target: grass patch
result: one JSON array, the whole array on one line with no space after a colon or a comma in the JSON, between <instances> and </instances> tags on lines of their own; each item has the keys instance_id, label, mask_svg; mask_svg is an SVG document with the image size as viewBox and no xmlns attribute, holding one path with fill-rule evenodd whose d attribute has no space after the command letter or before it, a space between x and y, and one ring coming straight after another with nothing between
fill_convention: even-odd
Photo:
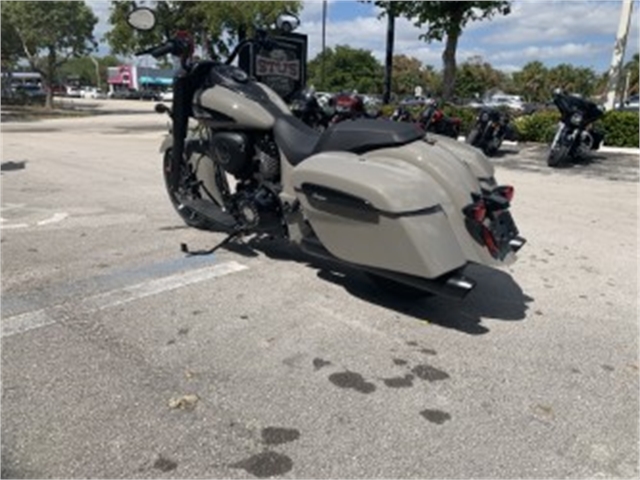
<instances>
[{"instance_id":1,"label":"grass patch","mask_svg":"<svg viewBox=\"0 0 640 480\"><path fill-rule=\"evenodd\" d=\"M45 107L36 105L2 105L1 118L1 122L24 121L34 121L48 119L62 118L85 117L100 115L104 113L94 108L84 106L79 109L77 105L61 102L54 102L54 109L46 109Z\"/></svg>"}]
</instances>

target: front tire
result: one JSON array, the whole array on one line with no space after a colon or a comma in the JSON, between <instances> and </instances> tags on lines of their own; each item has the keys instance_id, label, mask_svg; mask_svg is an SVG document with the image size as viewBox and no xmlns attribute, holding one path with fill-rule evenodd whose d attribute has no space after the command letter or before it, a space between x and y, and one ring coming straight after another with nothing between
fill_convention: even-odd
<instances>
[{"instance_id":1,"label":"front tire","mask_svg":"<svg viewBox=\"0 0 640 480\"><path fill-rule=\"evenodd\" d=\"M172 149L166 149L163 160L163 175L168 196L174 208L178 214L189 227L204 230L215 230L214 225L206 219L194 211L186 207L179 208L181 204L176 191L171 188L170 176L172 155ZM186 187L182 184L190 179L190 176L196 176L189 164L183 164L181 170L181 194L194 199L201 198L200 192L194 187Z\"/></svg>"},{"instance_id":2,"label":"front tire","mask_svg":"<svg viewBox=\"0 0 640 480\"><path fill-rule=\"evenodd\" d=\"M477 144L478 138L480 134L480 131L478 127L474 127L468 134L466 139L466 143L473 146L477 146Z\"/></svg>"},{"instance_id":3,"label":"front tire","mask_svg":"<svg viewBox=\"0 0 640 480\"><path fill-rule=\"evenodd\" d=\"M565 127L561 125L558 129L551 144L547 159L547 166L557 168L563 166L568 156L569 156L570 146L564 144Z\"/></svg>"}]
</instances>

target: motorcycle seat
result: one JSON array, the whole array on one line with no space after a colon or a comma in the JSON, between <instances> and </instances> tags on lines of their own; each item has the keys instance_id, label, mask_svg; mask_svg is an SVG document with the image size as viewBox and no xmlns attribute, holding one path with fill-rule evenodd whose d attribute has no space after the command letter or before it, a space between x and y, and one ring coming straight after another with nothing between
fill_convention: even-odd
<instances>
[{"instance_id":1,"label":"motorcycle seat","mask_svg":"<svg viewBox=\"0 0 640 480\"><path fill-rule=\"evenodd\" d=\"M420 127L414 124L370 119L363 119L341 122L330 127L321 134L312 129L296 118L291 116L284 116L277 119L274 126L274 136L277 143L290 163L295 166L307 158L316 153L332 151L346 151L354 153L362 153L377 149L404 145L423 138L425 133Z\"/></svg>"},{"instance_id":2,"label":"motorcycle seat","mask_svg":"<svg viewBox=\"0 0 640 480\"><path fill-rule=\"evenodd\" d=\"M286 115L278 118L275 122L273 132L276 143L282 150L289 163L294 166L298 164L313 154L321 135L320 133L303 123L302 121L295 117Z\"/></svg>"}]
</instances>

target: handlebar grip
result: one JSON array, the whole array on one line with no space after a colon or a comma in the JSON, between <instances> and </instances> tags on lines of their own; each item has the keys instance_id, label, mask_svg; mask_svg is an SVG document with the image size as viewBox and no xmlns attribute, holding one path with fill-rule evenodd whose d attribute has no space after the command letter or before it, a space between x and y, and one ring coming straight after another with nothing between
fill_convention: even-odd
<instances>
[{"instance_id":1,"label":"handlebar grip","mask_svg":"<svg viewBox=\"0 0 640 480\"><path fill-rule=\"evenodd\" d=\"M176 48L176 45L174 41L168 41L162 45L153 47L142 51L137 52L133 55L138 56L147 55L147 54L151 55L155 58L158 58L168 54L174 52Z\"/></svg>"},{"instance_id":2,"label":"handlebar grip","mask_svg":"<svg viewBox=\"0 0 640 480\"><path fill-rule=\"evenodd\" d=\"M169 41L163 45L153 49L150 53L154 58L158 58L174 52L175 48L175 44L173 41Z\"/></svg>"}]
</instances>

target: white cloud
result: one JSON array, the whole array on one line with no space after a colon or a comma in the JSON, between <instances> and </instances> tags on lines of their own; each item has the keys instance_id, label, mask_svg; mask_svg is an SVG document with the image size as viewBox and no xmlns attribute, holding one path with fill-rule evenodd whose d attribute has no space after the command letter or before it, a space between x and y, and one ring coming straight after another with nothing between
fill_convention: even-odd
<instances>
[{"instance_id":1,"label":"white cloud","mask_svg":"<svg viewBox=\"0 0 640 480\"><path fill-rule=\"evenodd\" d=\"M459 64L472 56L481 56L484 60L505 71L514 71L530 61L539 60L552 64L563 62L592 67L602 71L608 67L618 25L621 1L555 0L551 1L529 0L514 0L511 14L468 24L460 38L457 54ZM387 20L378 18L378 9L359 4L358 9L359 15L348 20L331 20L327 22L326 37L327 46L345 45L371 50L376 58L382 62L385 55ZM426 43L418 38L424 29L417 28L408 20L400 18L396 20L395 53L414 56L424 63L440 69L442 65L441 57L444 46L441 42ZM322 12L323 2L319 0L306 0L301 15L301 26L300 31L308 35L308 58L314 58L322 49ZM101 39L109 28L108 19L110 2L106 0L87 0L100 20L95 31L96 38ZM635 0L627 49L627 57L638 51L638 10L640 6ZM338 0L329 0L329 16Z\"/></svg>"}]
</instances>

